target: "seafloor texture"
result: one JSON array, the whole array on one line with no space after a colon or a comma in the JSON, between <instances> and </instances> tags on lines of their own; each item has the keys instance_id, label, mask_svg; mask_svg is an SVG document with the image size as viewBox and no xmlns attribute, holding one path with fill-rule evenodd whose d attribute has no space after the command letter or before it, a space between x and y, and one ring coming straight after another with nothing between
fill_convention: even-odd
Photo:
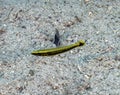
<instances>
[{"instance_id":1,"label":"seafloor texture","mask_svg":"<svg viewBox=\"0 0 120 95\"><path fill-rule=\"evenodd\" d=\"M120 95L120 0L0 0L0 95ZM49 57L41 56L37 56L31 55L31 51L38 49L56 47L54 43L54 37L56 29L59 31L60 39L61 46L68 45L76 42L81 39L86 40L86 45L82 47L78 47L67 52L53 56L47 56Z\"/></svg>"}]
</instances>

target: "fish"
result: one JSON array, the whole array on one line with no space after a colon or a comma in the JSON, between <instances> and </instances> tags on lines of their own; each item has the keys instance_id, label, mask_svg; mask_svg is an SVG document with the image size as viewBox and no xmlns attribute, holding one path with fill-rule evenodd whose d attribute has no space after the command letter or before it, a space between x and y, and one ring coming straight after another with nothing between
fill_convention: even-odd
<instances>
[{"instance_id":1,"label":"fish","mask_svg":"<svg viewBox=\"0 0 120 95\"><path fill-rule=\"evenodd\" d=\"M59 54L70 50L76 47L77 47L85 45L85 41L83 40L81 40L73 44L67 46L63 46L55 48L45 49L39 50L35 50L31 52L32 55L45 56L49 56Z\"/></svg>"}]
</instances>

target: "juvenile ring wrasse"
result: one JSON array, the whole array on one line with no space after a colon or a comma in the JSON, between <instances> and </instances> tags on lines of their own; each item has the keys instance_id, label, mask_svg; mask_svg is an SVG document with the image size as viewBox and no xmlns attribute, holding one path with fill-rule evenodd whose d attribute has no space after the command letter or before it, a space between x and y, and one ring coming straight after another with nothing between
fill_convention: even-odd
<instances>
[{"instance_id":1,"label":"juvenile ring wrasse","mask_svg":"<svg viewBox=\"0 0 120 95\"><path fill-rule=\"evenodd\" d=\"M67 46L63 46L55 48L46 49L40 50L36 50L31 53L31 54L41 56L47 56L54 55L65 52L66 51L70 50L76 47L83 46L85 43L85 41L81 40L73 44Z\"/></svg>"}]
</instances>

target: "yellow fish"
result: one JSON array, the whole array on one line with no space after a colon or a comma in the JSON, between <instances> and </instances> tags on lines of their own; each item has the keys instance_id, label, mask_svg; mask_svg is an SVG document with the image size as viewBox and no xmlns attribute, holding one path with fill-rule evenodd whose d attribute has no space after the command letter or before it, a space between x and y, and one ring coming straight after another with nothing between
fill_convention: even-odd
<instances>
[{"instance_id":1,"label":"yellow fish","mask_svg":"<svg viewBox=\"0 0 120 95\"><path fill-rule=\"evenodd\" d=\"M55 48L46 49L40 50L36 50L31 53L31 54L41 56L47 56L54 55L65 52L66 51L70 50L76 47L83 46L85 43L85 41L81 40L73 44L67 46L63 46Z\"/></svg>"}]
</instances>

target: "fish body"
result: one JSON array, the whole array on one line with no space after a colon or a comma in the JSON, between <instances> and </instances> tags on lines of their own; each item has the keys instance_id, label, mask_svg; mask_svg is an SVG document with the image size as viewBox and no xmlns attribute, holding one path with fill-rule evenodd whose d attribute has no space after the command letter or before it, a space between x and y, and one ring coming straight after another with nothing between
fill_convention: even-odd
<instances>
[{"instance_id":1,"label":"fish body","mask_svg":"<svg viewBox=\"0 0 120 95\"><path fill-rule=\"evenodd\" d=\"M66 46L59 47L55 48L46 49L40 50L36 50L31 53L31 54L35 55L44 56L57 55L55 54L63 53L64 52L72 49L79 46L83 46L85 43L85 41L81 40L73 44Z\"/></svg>"}]
</instances>

